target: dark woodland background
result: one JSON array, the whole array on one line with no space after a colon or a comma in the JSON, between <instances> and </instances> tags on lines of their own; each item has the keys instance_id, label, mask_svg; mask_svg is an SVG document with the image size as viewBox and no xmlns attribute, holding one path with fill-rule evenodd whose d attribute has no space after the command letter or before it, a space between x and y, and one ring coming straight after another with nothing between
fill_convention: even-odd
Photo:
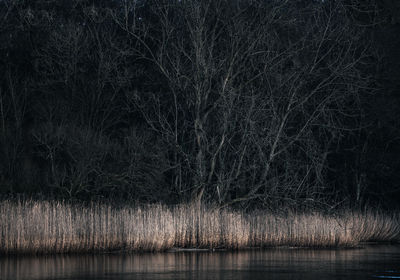
<instances>
[{"instance_id":1,"label":"dark woodland background","mask_svg":"<svg viewBox=\"0 0 400 280\"><path fill-rule=\"evenodd\" d=\"M223 206L273 208L280 206L330 208L364 206L396 207L400 197L400 6L397 1L333 0L318 1L306 0L203 0L162 1L6 0L0 0L0 192L2 196L28 195L65 199L109 199L121 201L176 203L196 200Z\"/></svg>"}]
</instances>

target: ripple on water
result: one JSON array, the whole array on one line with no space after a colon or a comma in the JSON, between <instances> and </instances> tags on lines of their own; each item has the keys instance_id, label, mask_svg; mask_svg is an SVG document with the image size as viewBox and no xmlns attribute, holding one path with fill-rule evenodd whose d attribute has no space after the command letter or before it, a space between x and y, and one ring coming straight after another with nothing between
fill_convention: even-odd
<instances>
[{"instance_id":1,"label":"ripple on water","mask_svg":"<svg viewBox=\"0 0 400 280\"><path fill-rule=\"evenodd\" d=\"M387 271L383 271L382 274L390 274L388 275L376 275L372 276L375 278L386 279L400 279L400 271L392 270L385 270Z\"/></svg>"}]
</instances>

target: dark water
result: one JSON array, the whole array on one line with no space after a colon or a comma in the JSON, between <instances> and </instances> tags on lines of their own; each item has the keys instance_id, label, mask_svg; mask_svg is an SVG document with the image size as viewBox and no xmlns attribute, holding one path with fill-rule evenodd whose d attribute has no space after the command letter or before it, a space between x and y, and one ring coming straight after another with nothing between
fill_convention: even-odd
<instances>
[{"instance_id":1,"label":"dark water","mask_svg":"<svg viewBox=\"0 0 400 280\"><path fill-rule=\"evenodd\" d=\"M111 254L103 255L68 256L26 257L0 257L0 280L17 279L157 279L400 279L400 245L371 245L361 249L321 250L299 249L279 249L257 250L234 252L182 252L149 254L115 255Z\"/></svg>"}]
</instances>

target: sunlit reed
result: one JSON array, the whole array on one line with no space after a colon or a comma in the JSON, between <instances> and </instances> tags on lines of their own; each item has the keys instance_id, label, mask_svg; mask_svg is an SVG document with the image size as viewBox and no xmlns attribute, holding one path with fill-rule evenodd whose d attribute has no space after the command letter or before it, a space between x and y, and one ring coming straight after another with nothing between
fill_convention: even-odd
<instances>
[{"instance_id":1,"label":"sunlit reed","mask_svg":"<svg viewBox=\"0 0 400 280\"><path fill-rule=\"evenodd\" d=\"M62 202L32 201L33 200L17 201L0 201L0 254L19 253L48 253L124 251L159 251L175 248L205 248L214 249L218 248L235 249L251 247L286 246L301 247L355 247L362 241L398 241L400 237L399 216L369 211L360 212L352 211L345 211L334 216L320 214L316 212L283 214L279 215L266 212L243 213L227 209L217 209L199 205L184 204L172 206L152 205L137 207L122 207L118 208L105 204L94 203L87 205Z\"/></svg>"}]
</instances>

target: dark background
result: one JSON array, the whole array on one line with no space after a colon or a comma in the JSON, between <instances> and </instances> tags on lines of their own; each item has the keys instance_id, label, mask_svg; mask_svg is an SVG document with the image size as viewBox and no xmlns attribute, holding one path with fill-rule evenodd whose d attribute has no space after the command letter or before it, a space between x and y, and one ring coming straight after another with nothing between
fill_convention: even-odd
<instances>
[{"instance_id":1,"label":"dark background","mask_svg":"<svg viewBox=\"0 0 400 280\"><path fill-rule=\"evenodd\" d=\"M400 8L397 1L299 1L263 0L161 1L1 0L0 5L0 193L4 196L30 196L48 198L88 200L94 199L144 203L151 202L175 203L195 201L246 208L264 208L289 207L330 209L372 206L396 208L400 197Z\"/></svg>"}]
</instances>

